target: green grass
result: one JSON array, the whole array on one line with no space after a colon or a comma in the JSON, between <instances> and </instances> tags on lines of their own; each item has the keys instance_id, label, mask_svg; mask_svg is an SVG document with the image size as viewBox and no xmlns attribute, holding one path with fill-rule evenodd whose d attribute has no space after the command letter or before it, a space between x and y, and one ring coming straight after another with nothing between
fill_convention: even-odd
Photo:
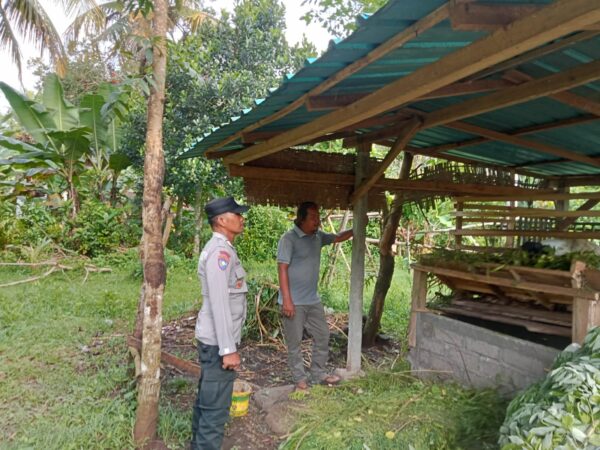
<instances>
[{"instance_id":1,"label":"green grass","mask_svg":"<svg viewBox=\"0 0 600 450\"><path fill-rule=\"evenodd\" d=\"M112 265L113 273L92 273L84 284L83 269L56 273L40 281L0 289L0 449L133 449L132 432L135 415L136 396L133 372L124 337L132 330L141 282L139 268L133 253L96 260L97 265ZM315 388L307 398L307 407L287 448L317 449L372 448L407 448L410 443L416 449L472 448L470 442L493 442L504 407L493 393L466 391L457 387L424 383L398 373L373 372L365 378L332 390ZM190 437L191 402L195 393L195 382L174 378L162 384L159 434L170 448L183 448ZM194 263L171 255L163 312L165 322L199 307L199 289ZM383 322L383 331L404 338L408 321L410 282L407 272L398 268L387 301ZM347 311L349 276L341 267L332 285L322 290L325 302L336 309ZM245 267L252 278L267 282L276 282L275 265L250 263ZM0 267L0 284L28 277L44 270L10 269ZM367 311L374 282L367 284L365 307ZM396 433L391 440L384 434L389 431Z\"/></svg>"},{"instance_id":2,"label":"green grass","mask_svg":"<svg viewBox=\"0 0 600 450\"><path fill-rule=\"evenodd\" d=\"M53 275L41 281L0 289L0 448L89 449L95 448L112 449L133 448L131 434L135 413L135 386L124 337L133 327L141 280L132 276L132 267L125 267L106 274L91 274L83 285L84 271L78 270ZM183 266L169 272L164 301L164 320L168 321L198 306L198 286L195 274ZM161 434L170 445L179 446L189 436L189 411L173 411L173 407L163 400L160 426ZM32 276L30 271L2 269L0 273L0 284Z\"/></svg>"},{"instance_id":3,"label":"green grass","mask_svg":"<svg viewBox=\"0 0 600 450\"><path fill-rule=\"evenodd\" d=\"M493 391L476 391L466 390L455 385L428 383L413 378L405 372L369 372L367 377L347 383L335 388L314 387L308 397L307 407L302 409L296 429L282 447L286 449L389 449L440 450L475 449L479 450L496 448L497 432L502 421L505 404Z\"/></svg>"}]
</instances>

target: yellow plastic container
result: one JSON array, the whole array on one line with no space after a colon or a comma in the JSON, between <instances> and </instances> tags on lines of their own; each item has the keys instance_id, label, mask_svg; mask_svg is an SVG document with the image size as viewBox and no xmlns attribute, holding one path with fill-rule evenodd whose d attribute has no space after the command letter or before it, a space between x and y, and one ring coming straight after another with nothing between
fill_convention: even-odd
<instances>
[{"instance_id":1,"label":"yellow plastic container","mask_svg":"<svg viewBox=\"0 0 600 450\"><path fill-rule=\"evenodd\" d=\"M250 385L244 381L236 380L234 383L234 387L232 397L232 401L230 409L230 415L233 417L240 417L246 415L248 411L250 396L252 391Z\"/></svg>"}]
</instances>

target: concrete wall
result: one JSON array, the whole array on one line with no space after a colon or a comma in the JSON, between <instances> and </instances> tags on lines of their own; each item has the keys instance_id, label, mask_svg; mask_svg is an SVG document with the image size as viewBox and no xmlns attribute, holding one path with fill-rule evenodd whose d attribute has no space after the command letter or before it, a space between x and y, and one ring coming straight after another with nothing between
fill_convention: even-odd
<instances>
[{"instance_id":1,"label":"concrete wall","mask_svg":"<svg viewBox=\"0 0 600 450\"><path fill-rule=\"evenodd\" d=\"M497 387L502 394L511 395L544 377L559 351L555 349L503 334L436 314L419 312L416 321L416 347L410 350L409 360L416 375L422 377L452 378L464 385L477 388L490 387Z\"/></svg>"}]
</instances>

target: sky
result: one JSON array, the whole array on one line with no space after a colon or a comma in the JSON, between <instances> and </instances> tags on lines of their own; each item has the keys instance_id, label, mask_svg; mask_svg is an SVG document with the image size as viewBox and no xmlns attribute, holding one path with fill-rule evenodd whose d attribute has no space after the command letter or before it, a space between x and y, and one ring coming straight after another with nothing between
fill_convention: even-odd
<instances>
[{"instance_id":1,"label":"sky","mask_svg":"<svg viewBox=\"0 0 600 450\"><path fill-rule=\"evenodd\" d=\"M286 36L290 44L301 42L303 34L315 45L318 51L325 49L331 37L326 30L318 24L314 23L308 26L300 18L308 8L302 5L302 0L281 0L286 8L286 21L287 27ZM0 80L21 91L17 68L7 51L0 48L0 65L3 69L0 73ZM66 17L61 8L57 7L55 0L40 0L41 5L46 9L58 32L62 34L72 19ZM36 79L27 69L27 59L39 56L39 51L21 39L22 62L23 72L23 83L26 89L32 89L35 85ZM224 8L232 10L233 0L210 0L205 3L211 4L214 9L219 10ZM0 92L0 110L6 110L8 105L4 97Z\"/></svg>"}]
</instances>

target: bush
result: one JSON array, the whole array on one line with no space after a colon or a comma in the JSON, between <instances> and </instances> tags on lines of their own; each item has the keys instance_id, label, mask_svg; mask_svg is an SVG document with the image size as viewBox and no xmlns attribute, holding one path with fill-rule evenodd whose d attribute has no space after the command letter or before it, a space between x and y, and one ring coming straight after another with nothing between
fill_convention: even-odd
<instances>
[{"instance_id":1,"label":"bush","mask_svg":"<svg viewBox=\"0 0 600 450\"><path fill-rule=\"evenodd\" d=\"M286 211L278 207L270 206L253 206L250 210L247 215L245 226L245 230L241 236L237 238L235 244L238 255L242 261L247 261L252 260L257 262L274 261L277 253L277 245L280 237L292 226Z\"/></svg>"},{"instance_id":2,"label":"bush","mask_svg":"<svg viewBox=\"0 0 600 450\"><path fill-rule=\"evenodd\" d=\"M65 245L81 254L95 256L112 251L121 246L133 246L138 245L141 237L141 228L139 224L132 220L131 216L125 208L114 207L95 200L89 200L82 204L81 210L75 219L69 222L69 231L65 237Z\"/></svg>"},{"instance_id":3,"label":"bush","mask_svg":"<svg viewBox=\"0 0 600 450\"><path fill-rule=\"evenodd\" d=\"M0 246L3 248L10 244L15 246L22 245L35 246L48 241L60 241L62 235L64 231L60 218L65 213L61 210L51 210L42 200L36 199L28 201L19 207L19 213L17 216L17 209L16 205L5 201L0 205Z\"/></svg>"}]
</instances>

